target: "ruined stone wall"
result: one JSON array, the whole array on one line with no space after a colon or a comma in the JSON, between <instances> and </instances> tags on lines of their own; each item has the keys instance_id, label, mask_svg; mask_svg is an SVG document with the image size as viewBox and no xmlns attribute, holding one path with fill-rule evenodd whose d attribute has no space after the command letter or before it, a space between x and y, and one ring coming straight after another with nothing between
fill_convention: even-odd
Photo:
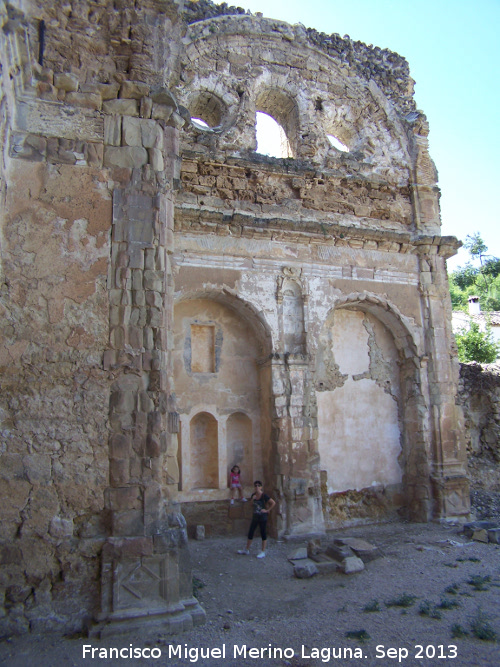
<instances>
[{"instance_id":1,"label":"ruined stone wall","mask_svg":"<svg viewBox=\"0 0 500 667\"><path fill-rule=\"evenodd\" d=\"M444 260L457 249L456 239L441 236L436 172L428 153L426 118L415 106L407 62L390 52L204 2L188 3L185 13L171 0L70 1L1 3L0 168L0 338L1 498L5 509L0 537L1 634L58 627L80 630L93 619L100 635L156 621L170 631L190 628L205 616L192 595L185 523L176 498L196 523L224 517L227 465L237 457L247 463L244 474L259 474L279 504L271 526L275 534L307 534L351 522L389 518L397 510L416 520L464 516L468 511L465 454L455 402L457 368L450 350L451 316ZM339 432L346 384L369 389L351 392L353 412L370 424L370 396L377 396L392 433L363 444L387 458L383 479L373 467L358 476L364 450L356 441L360 424ZM291 159L267 158L256 153L255 112L273 114L289 136ZM344 343L353 322L365 366L351 370L357 352ZM336 480L335 447L352 459ZM350 150L343 154L329 145L329 133L342 140ZM197 462L207 477L190 477L188 467Z\"/></svg>"},{"instance_id":2,"label":"ruined stone wall","mask_svg":"<svg viewBox=\"0 0 500 667\"><path fill-rule=\"evenodd\" d=\"M500 461L500 370L497 364L489 364L483 365L475 363L460 364L459 403L465 414L466 442L468 450L470 456L488 459L497 463Z\"/></svg>"},{"instance_id":3,"label":"ruined stone wall","mask_svg":"<svg viewBox=\"0 0 500 667\"><path fill-rule=\"evenodd\" d=\"M424 114L416 109L407 63L396 55L333 35L329 37L279 21L203 2L187 4L188 22L176 94L194 120L182 134L182 187L176 197L174 268L176 299L215 298L236 309L250 308L254 324L263 326L271 343L268 366L271 377L269 403L261 406L261 419L271 420L271 436L263 451L265 481L279 502L276 531L292 534L389 516L398 509L413 519L467 513L468 499L464 463L465 454L455 403L457 368L450 353L451 330L449 300L445 283L445 257L454 252L454 240L440 237L437 177L427 146L428 128ZM272 115L286 132L292 156L282 160L256 154L256 111ZM366 322L357 353L341 339L352 336L351 328L341 324L347 318ZM380 391L380 423L391 425L391 433L373 427L373 391ZM363 475L360 469L366 459L378 456L387 463L381 476L373 466ZM342 153L329 144L328 134L339 138L349 150ZM368 359L363 369L350 373L341 369L351 367L359 357ZM192 406L188 392L180 401L188 413ZM346 372L354 389L346 399ZM360 433L370 433L369 442L360 442ZM189 288L182 279L189 273Z\"/></svg>"},{"instance_id":4,"label":"ruined stone wall","mask_svg":"<svg viewBox=\"0 0 500 667\"><path fill-rule=\"evenodd\" d=\"M468 454L468 472L471 484L471 505L477 519L490 519L497 516L500 496L500 452L499 448L500 438L500 369L498 364L481 365L476 363L460 364L460 377L458 401L464 413L465 437Z\"/></svg>"},{"instance_id":5,"label":"ruined stone wall","mask_svg":"<svg viewBox=\"0 0 500 667\"><path fill-rule=\"evenodd\" d=\"M188 557L178 558L187 545L183 518L169 502L168 484L176 484L175 403L171 402L171 372L167 358L172 302L169 284L169 235L173 226L172 201L178 151L177 128L185 124L166 85L175 73L180 26L177 7L172 2L96 3L76 0L72 2L2 4L2 116L1 321L0 340L2 438L0 471L3 513L1 539L1 634L66 627L77 632L94 619L101 621L100 633L111 623L121 624L145 617L152 605L165 626L187 628L204 616L192 596ZM125 584L145 566L159 573L153 585L127 594ZM165 610L178 608L175 619Z\"/></svg>"}]
</instances>

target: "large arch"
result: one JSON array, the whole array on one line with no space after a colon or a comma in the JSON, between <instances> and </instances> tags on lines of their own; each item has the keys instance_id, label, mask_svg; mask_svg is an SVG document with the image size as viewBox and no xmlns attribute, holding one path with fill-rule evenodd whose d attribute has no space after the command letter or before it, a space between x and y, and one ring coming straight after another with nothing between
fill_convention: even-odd
<instances>
[{"instance_id":1,"label":"large arch","mask_svg":"<svg viewBox=\"0 0 500 667\"><path fill-rule=\"evenodd\" d=\"M395 306L379 296L364 293L348 295L339 300L326 318L318 342L315 383L318 412L318 447L321 463L326 525L334 526L339 523L378 520L391 516L396 510L413 519L428 520L431 510L431 496L428 455L428 427L426 416L427 397L422 393L419 351L420 343L417 330L404 318Z\"/></svg>"},{"instance_id":2,"label":"large arch","mask_svg":"<svg viewBox=\"0 0 500 667\"><path fill-rule=\"evenodd\" d=\"M264 361L270 356L270 334L265 322L250 305L237 297L216 289L187 292L178 298L174 311L174 329L173 370L178 412L180 416L180 461L179 499L185 506L187 521L195 512L198 522L208 523L208 517L204 520L203 502L228 501L228 469L237 463L242 471L242 481L248 492L255 476L263 477L271 438L270 387L271 379L269 367ZM205 486L194 487L192 481L195 477L193 454L198 459L209 456L206 466L213 473ZM209 345L213 345L213 367L193 363L195 353L206 354ZM198 452L197 443L209 442L204 434L210 430L212 446L208 455L206 451ZM204 420L197 430L193 429L193 420L199 420L199 414L210 414L211 418L208 431ZM214 332L205 338L201 345L193 343L205 326ZM193 437L203 430L199 438ZM217 483L214 482L217 469Z\"/></svg>"}]
</instances>

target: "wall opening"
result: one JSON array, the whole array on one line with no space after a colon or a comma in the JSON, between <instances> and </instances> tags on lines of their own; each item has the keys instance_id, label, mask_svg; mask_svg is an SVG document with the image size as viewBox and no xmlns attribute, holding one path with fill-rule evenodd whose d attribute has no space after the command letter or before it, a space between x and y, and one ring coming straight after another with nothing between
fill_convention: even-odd
<instances>
[{"instance_id":1,"label":"wall opening","mask_svg":"<svg viewBox=\"0 0 500 667\"><path fill-rule=\"evenodd\" d=\"M210 414L206 412L201 412L194 416L191 421L190 428L190 485L191 489L197 489L201 488L216 489L219 485L218 462L218 424L216 419Z\"/></svg>"},{"instance_id":2,"label":"wall opening","mask_svg":"<svg viewBox=\"0 0 500 667\"><path fill-rule=\"evenodd\" d=\"M349 147L345 144L337 137L333 135L327 133L327 137L331 146L342 152L348 152L350 151Z\"/></svg>"},{"instance_id":3,"label":"wall opening","mask_svg":"<svg viewBox=\"0 0 500 667\"><path fill-rule=\"evenodd\" d=\"M284 158L292 157L292 152L291 147L284 129L272 116L263 112L256 112L256 125L257 153L271 157Z\"/></svg>"},{"instance_id":4,"label":"wall opening","mask_svg":"<svg viewBox=\"0 0 500 667\"><path fill-rule=\"evenodd\" d=\"M197 126L203 129L210 129L209 125L203 120L201 118L191 117L191 120L195 126Z\"/></svg>"},{"instance_id":5,"label":"wall opening","mask_svg":"<svg viewBox=\"0 0 500 667\"><path fill-rule=\"evenodd\" d=\"M274 135L280 147L272 156L284 158L296 156L297 150L299 119L297 106L293 98L281 90L273 88L266 88L259 93L256 99L256 123L268 125L270 133ZM259 137L257 152L262 153L262 139L259 145ZM271 122L277 123L278 129ZM263 154L272 155L267 152Z\"/></svg>"},{"instance_id":6,"label":"wall opening","mask_svg":"<svg viewBox=\"0 0 500 667\"><path fill-rule=\"evenodd\" d=\"M220 125L227 111L225 103L218 97L212 93L207 91L203 91L198 93L189 100L188 106L191 116L191 120L198 124L203 128L213 128Z\"/></svg>"}]
</instances>

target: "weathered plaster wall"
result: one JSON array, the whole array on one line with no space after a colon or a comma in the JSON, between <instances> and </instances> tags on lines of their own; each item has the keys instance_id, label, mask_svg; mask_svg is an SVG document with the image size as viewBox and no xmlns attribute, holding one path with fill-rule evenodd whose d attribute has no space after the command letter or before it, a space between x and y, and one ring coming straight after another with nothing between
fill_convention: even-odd
<instances>
[{"instance_id":1,"label":"weathered plaster wall","mask_svg":"<svg viewBox=\"0 0 500 667\"><path fill-rule=\"evenodd\" d=\"M380 329L379 341L374 336L369 348L369 326L373 330L372 322L361 313L339 310L335 315L334 325L330 331L332 360L338 367L340 386L317 393L319 437L319 451L322 469L327 471L328 493L345 491L350 489L359 490L372 486L387 486L401 483L402 473L398 460L401 451L398 403L400 398L398 374L396 367L398 357L394 344L387 333ZM379 369L375 368L377 352L380 358ZM382 371L377 378L377 370ZM373 364L370 357L373 353Z\"/></svg>"}]
</instances>

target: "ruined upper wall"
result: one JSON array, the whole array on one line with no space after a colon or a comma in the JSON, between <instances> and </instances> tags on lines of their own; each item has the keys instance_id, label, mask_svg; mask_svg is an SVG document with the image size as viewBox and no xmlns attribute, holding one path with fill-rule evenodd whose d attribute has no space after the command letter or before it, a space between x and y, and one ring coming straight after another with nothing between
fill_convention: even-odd
<instances>
[{"instance_id":1,"label":"ruined upper wall","mask_svg":"<svg viewBox=\"0 0 500 667\"><path fill-rule=\"evenodd\" d=\"M350 68L354 73L367 81L374 80L387 97L405 114L416 110L413 94L414 82L410 75L409 65L406 59L393 51L353 40L346 34L343 38L337 33L327 34L300 25L290 26L282 21L271 20L266 31L301 34L309 43ZM195 2L187 2L185 8L185 17L189 24L220 16L239 16L251 13L240 7L229 6L225 3L217 5L207 0L199 0Z\"/></svg>"},{"instance_id":2,"label":"ruined upper wall","mask_svg":"<svg viewBox=\"0 0 500 667\"><path fill-rule=\"evenodd\" d=\"M282 215L302 222L306 219L370 229L439 234L440 224L437 173L428 152L428 126L425 116L414 108L413 85L406 61L395 54L335 36L325 37L300 25L291 26L287 23L204 1L188 3L183 17L188 21L183 39L178 82L174 91L188 118L204 120L209 126L207 130L192 122L186 126L181 142L184 156L183 191L177 201L200 210L205 206L262 213L264 206L283 207ZM293 159L267 159L257 153L256 112L263 112L275 118L286 132ZM237 160L231 164L242 171L237 179L232 170L200 165L202 161L220 164ZM344 153L330 144L329 135L337 138L350 149ZM198 169L191 166L187 160L199 161Z\"/></svg>"}]
</instances>

